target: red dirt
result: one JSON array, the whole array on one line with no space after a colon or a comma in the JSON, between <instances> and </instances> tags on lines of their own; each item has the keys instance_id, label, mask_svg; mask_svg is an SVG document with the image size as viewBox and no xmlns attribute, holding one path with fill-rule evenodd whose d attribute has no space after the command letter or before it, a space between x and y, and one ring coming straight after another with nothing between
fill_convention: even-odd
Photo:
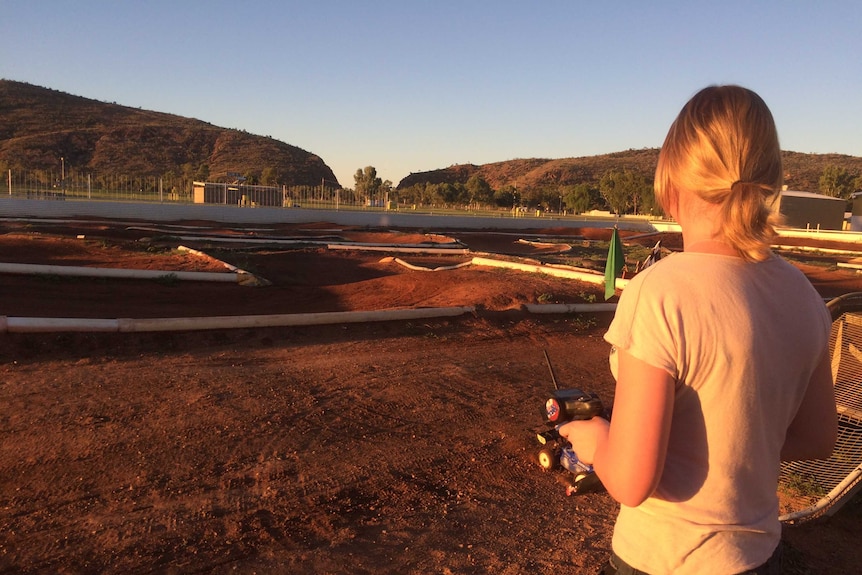
<instances>
[{"instance_id":1,"label":"red dirt","mask_svg":"<svg viewBox=\"0 0 862 575\"><path fill-rule=\"evenodd\" d=\"M391 254L427 268L467 261L472 255L403 255L380 252L328 250L318 245L222 248L200 238L175 238L191 229L81 222L77 225L0 223L0 262L193 271L228 271L220 263L167 249L182 244L204 250L272 282L271 286L0 275L0 316L116 318L263 314L475 305L477 314L450 319L323 326L145 334L0 334L0 573L593 573L608 553L616 505L604 492L566 498L559 474L542 472L535 462L539 407L552 385L542 351L547 350L561 385L592 390L611 404L614 384L607 368L608 347L601 338L611 315L532 315L523 311L523 303L602 301L602 286L511 271L471 267L442 272L412 271L387 259ZM828 521L784 529L793 573L853 572L859 564L860 506L854 501ZM265 230L206 230L258 239L274 236L323 240L323 236L374 243L462 242L472 250L539 259L561 248L517 243L518 236L454 231L438 237L411 231L342 230L325 224ZM862 280L852 272L798 263L825 297L862 289ZM608 233L591 230L544 230L544 235L597 235L606 241Z\"/></svg>"}]
</instances>

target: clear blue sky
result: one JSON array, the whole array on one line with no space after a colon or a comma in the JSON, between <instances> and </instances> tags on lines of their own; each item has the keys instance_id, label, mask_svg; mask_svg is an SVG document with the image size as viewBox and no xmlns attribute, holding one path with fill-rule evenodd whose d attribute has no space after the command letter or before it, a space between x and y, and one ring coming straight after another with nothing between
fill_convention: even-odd
<instances>
[{"instance_id":1,"label":"clear blue sky","mask_svg":"<svg viewBox=\"0 0 862 575\"><path fill-rule=\"evenodd\" d=\"M518 158L565 158L660 146L668 127L683 103L699 88L714 83L739 83L760 92L775 114L783 149L801 152L862 155L862 4L859 0L622 2L473 0L131 1L0 0L0 76L94 99L200 119L216 125L271 136L319 155L333 170L342 185L352 187L355 170L370 165L395 185L408 174L463 163L481 164Z\"/></svg>"}]
</instances>

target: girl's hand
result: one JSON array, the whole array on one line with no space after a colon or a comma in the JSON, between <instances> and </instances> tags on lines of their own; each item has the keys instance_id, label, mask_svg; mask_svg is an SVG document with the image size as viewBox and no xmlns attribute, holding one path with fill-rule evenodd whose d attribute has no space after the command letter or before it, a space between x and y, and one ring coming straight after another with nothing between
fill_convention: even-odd
<instances>
[{"instance_id":1,"label":"girl's hand","mask_svg":"<svg viewBox=\"0 0 862 575\"><path fill-rule=\"evenodd\" d=\"M561 436L570 442L579 460L586 464L592 464L599 445L604 443L607 439L610 425L608 421L600 417L594 417L589 420L572 421L562 425L558 430Z\"/></svg>"}]
</instances>

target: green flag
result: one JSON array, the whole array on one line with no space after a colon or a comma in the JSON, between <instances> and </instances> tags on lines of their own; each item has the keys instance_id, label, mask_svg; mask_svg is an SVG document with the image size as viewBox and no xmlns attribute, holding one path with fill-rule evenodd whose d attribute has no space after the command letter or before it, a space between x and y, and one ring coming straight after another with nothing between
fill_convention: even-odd
<instances>
[{"instance_id":1,"label":"green flag","mask_svg":"<svg viewBox=\"0 0 862 575\"><path fill-rule=\"evenodd\" d=\"M615 279L620 276L625 263L621 241L620 241L617 227L615 226L612 233L605 270L605 301L615 294Z\"/></svg>"}]
</instances>

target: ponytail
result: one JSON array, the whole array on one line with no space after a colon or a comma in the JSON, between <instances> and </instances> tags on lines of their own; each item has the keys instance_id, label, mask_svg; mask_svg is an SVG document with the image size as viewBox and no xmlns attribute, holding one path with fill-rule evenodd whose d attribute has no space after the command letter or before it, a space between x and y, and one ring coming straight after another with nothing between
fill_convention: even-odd
<instances>
[{"instance_id":1,"label":"ponytail","mask_svg":"<svg viewBox=\"0 0 862 575\"><path fill-rule=\"evenodd\" d=\"M730 186L726 197L722 203L722 229L725 240L733 246L745 260L756 262L767 259L772 242L776 235L775 227L780 221L771 208L777 196L775 190L761 184L737 181Z\"/></svg>"}]
</instances>

